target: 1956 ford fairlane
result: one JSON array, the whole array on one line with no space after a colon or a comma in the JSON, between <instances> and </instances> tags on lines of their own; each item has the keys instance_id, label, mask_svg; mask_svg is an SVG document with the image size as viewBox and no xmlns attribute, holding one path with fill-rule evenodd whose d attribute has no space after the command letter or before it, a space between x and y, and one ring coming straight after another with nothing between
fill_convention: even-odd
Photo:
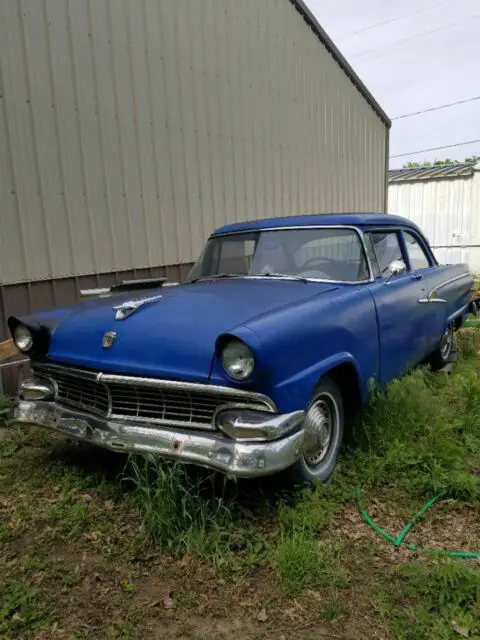
<instances>
[{"instance_id":1,"label":"1956 ford fairlane","mask_svg":"<svg viewBox=\"0 0 480 640\"><path fill-rule=\"evenodd\" d=\"M412 222L394 215L353 214L302 216L234 224L215 230L184 285L168 287L160 280L123 282L73 307L8 320L16 346L32 358L33 378L23 381L11 417L11 425L40 425L77 439L121 452L147 452L215 469L234 477L256 477L288 469L296 481L326 481L333 471L342 441L345 424L364 402L370 381L381 386L424 360L442 368L450 357L453 333L470 311L470 295L473 279L466 265L439 266L424 236Z\"/></svg>"}]
</instances>

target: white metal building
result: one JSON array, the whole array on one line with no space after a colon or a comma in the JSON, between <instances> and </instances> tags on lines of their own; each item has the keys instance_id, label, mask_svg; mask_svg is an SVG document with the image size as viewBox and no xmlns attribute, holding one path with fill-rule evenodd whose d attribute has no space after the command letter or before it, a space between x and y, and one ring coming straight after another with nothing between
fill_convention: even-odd
<instances>
[{"instance_id":1,"label":"white metal building","mask_svg":"<svg viewBox=\"0 0 480 640\"><path fill-rule=\"evenodd\" d=\"M438 261L442 263L467 262L473 271L480 273L480 164L465 163L453 165L424 168L390 170L389 175L389 183L388 204L389 212L405 216L415 222L427 235Z\"/></svg>"},{"instance_id":2,"label":"white metal building","mask_svg":"<svg viewBox=\"0 0 480 640\"><path fill-rule=\"evenodd\" d=\"M386 211L389 119L303 3L299 0L0 0L0 316L74 302L79 288L109 285L118 278L166 274L180 280L214 228L228 222L272 216L325 212Z\"/></svg>"}]
</instances>

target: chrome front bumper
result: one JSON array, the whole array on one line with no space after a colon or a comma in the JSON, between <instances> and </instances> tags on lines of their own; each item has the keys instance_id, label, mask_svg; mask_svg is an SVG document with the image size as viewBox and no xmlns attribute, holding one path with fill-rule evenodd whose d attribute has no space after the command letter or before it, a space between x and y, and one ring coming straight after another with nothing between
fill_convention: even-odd
<instances>
[{"instance_id":1,"label":"chrome front bumper","mask_svg":"<svg viewBox=\"0 0 480 640\"><path fill-rule=\"evenodd\" d=\"M34 425L47 428L73 438L119 452L132 453L151 453L188 463L192 463L219 471L231 477L257 477L276 473L293 465L303 452L305 437L302 427L304 412L298 411L291 414L279 415L265 412L265 430L270 432L272 438L267 441L243 441L225 436L222 432L182 429L137 423L133 420L122 422L103 418L64 407L52 401L18 399L15 404L8 424L12 426ZM277 439L273 439L275 429L282 435ZM238 409L240 423L242 418L242 410Z\"/></svg>"}]
</instances>

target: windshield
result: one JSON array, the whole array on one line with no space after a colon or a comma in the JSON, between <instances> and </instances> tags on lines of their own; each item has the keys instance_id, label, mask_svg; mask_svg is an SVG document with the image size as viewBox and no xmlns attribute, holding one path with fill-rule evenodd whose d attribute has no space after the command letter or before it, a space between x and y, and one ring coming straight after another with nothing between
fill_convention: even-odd
<instances>
[{"instance_id":1,"label":"windshield","mask_svg":"<svg viewBox=\"0 0 480 640\"><path fill-rule=\"evenodd\" d=\"M248 232L214 237L209 240L201 256L189 274L188 281L209 277L246 276L281 276L349 282L366 281L370 276L359 234L354 229L340 228L300 228L284 230L280 229Z\"/></svg>"}]
</instances>

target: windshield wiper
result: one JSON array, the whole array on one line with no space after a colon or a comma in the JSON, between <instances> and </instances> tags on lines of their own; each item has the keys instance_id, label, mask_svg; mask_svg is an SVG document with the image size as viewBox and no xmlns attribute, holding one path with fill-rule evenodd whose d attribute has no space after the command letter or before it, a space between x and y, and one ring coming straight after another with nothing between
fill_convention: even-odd
<instances>
[{"instance_id":1,"label":"windshield wiper","mask_svg":"<svg viewBox=\"0 0 480 640\"><path fill-rule=\"evenodd\" d=\"M285 274L272 272L266 272L268 273L256 274L251 274L260 277L265 277L282 279L293 280L299 281L304 283L308 283L309 281L307 278L296 275Z\"/></svg>"},{"instance_id":2,"label":"windshield wiper","mask_svg":"<svg viewBox=\"0 0 480 640\"><path fill-rule=\"evenodd\" d=\"M243 275L242 274L234 273L217 273L219 274L214 274L206 276L201 276L188 281L189 284L201 281L217 279L226 278L234 278L243 277Z\"/></svg>"}]
</instances>

